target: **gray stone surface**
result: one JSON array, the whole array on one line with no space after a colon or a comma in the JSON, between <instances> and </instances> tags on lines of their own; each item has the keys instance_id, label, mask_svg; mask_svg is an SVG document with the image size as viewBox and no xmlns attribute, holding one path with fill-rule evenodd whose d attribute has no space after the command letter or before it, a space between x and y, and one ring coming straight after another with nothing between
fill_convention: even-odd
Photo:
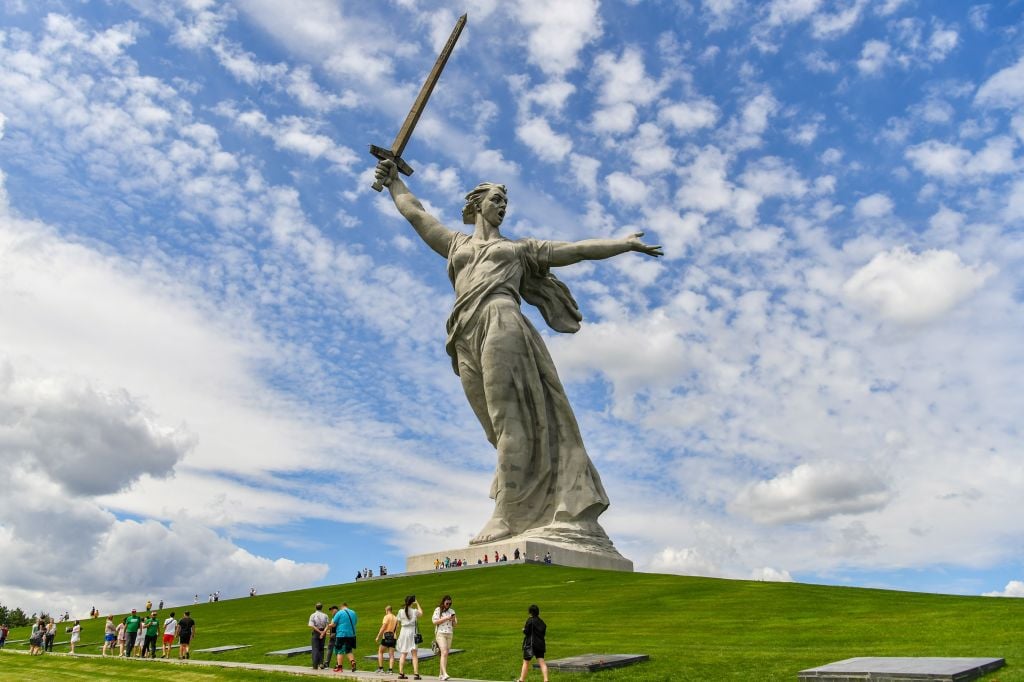
<instances>
[{"instance_id":1,"label":"gray stone surface","mask_svg":"<svg viewBox=\"0 0 1024 682\"><path fill-rule=\"evenodd\" d=\"M193 653L211 653L216 654L250 647L252 645L224 645L222 646L192 650Z\"/></svg>"},{"instance_id":2,"label":"gray stone surface","mask_svg":"<svg viewBox=\"0 0 1024 682\"><path fill-rule=\"evenodd\" d=\"M273 656L279 656L290 657L303 654L311 654L312 648L310 645L268 652L264 655Z\"/></svg>"},{"instance_id":3,"label":"gray stone surface","mask_svg":"<svg viewBox=\"0 0 1024 682\"><path fill-rule=\"evenodd\" d=\"M429 648L418 648L417 653L418 659L421 661L427 660L438 656ZM449 656L465 652L465 649L460 649L454 648L449 650ZM375 653L371 655L366 655L362 658L377 661L377 654ZM395 657L396 665L400 655L396 652ZM411 660L411 654L407 658L407 666ZM387 660L387 656L385 653L385 663Z\"/></svg>"},{"instance_id":4,"label":"gray stone surface","mask_svg":"<svg viewBox=\"0 0 1024 682\"><path fill-rule=\"evenodd\" d=\"M469 545L488 545L525 535L624 561L597 520L610 504L601 480L585 448L577 421L542 337L521 312L521 299L539 308L547 324L557 331L571 333L580 329L581 314L568 288L551 274L550 269L587 260L600 260L631 252L654 256L662 255L661 247L643 243L640 232L621 239L596 239L573 242L506 239L499 230L508 206L505 186L483 182L467 195L462 222L473 226L472 235L447 228L429 213L398 176L394 161L382 160L376 170L377 181L388 188L397 209L432 250L444 257L457 300L448 321L446 347L469 402L498 458L490 495L496 504L492 516Z\"/></svg>"},{"instance_id":5,"label":"gray stone surface","mask_svg":"<svg viewBox=\"0 0 1024 682\"><path fill-rule=\"evenodd\" d=\"M931 680L941 682L962 682L975 679L1005 665L1005 660L1001 658L896 657L895 657L857 657L798 672L798 680L810 682L851 682L865 680L876 682L910 682L922 680Z\"/></svg>"},{"instance_id":6,"label":"gray stone surface","mask_svg":"<svg viewBox=\"0 0 1024 682\"><path fill-rule=\"evenodd\" d=\"M649 660L649 656L645 654L585 654L576 656L546 661L548 667L556 670L570 672L593 672L632 665ZM536 663L534 667L540 667Z\"/></svg>"},{"instance_id":7,"label":"gray stone surface","mask_svg":"<svg viewBox=\"0 0 1024 682\"><path fill-rule=\"evenodd\" d=\"M565 566L633 572L633 563L616 552L609 553L577 548L569 544L544 541L527 537L520 537L498 542L445 550L424 554L410 556L406 558L406 572L433 571L435 558L443 560L447 556L453 559L461 558L469 561L470 567L475 568L477 559L481 559L485 552L489 558L489 566L494 566L493 560L495 551L508 557L509 562L501 562L495 566L504 566L524 561L515 562L512 558L516 547L532 564L535 557L543 557L547 552L551 552L553 564Z\"/></svg>"}]
</instances>

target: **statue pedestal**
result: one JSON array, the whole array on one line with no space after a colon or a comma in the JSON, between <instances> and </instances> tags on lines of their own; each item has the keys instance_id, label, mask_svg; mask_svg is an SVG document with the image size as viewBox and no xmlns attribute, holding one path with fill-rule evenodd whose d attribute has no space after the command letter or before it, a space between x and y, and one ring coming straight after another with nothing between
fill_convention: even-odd
<instances>
[{"instance_id":1,"label":"statue pedestal","mask_svg":"<svg viewBox=\"0 0 1024 682\"><path fill-rule=\"evenodd\" d=\"M500 564L515 563L513 558L515 549L520 551L520 561L542 561L546 553L550 552L553 564L565 566L633 572L633 563L614 550L608 551L595 551L542 539L520 536L491 543L477 544L466 547L442 550L430 553L409 556L406 560L406 573L435 571L435 559L439 559L443 562L446 556L453 560L464 559L464 566L477 567L477 559L481 560L486 553L488 557L488 565L494 565L494 552L508 556L508 562Z\"/></svg>"}]
</instances>

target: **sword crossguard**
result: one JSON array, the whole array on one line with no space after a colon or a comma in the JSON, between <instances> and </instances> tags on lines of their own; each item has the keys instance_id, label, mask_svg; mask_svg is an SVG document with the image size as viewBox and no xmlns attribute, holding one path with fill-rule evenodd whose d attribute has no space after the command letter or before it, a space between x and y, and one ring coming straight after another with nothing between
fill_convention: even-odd
<instances>
[{"instance_id":1,"label":"sword crossguard","mask_svg":"<svg viewBox=\"0 0 1024 682\"><path fill-rule=\"evenodd\" d=\"M370 144L369 148L372 155L380 160L390 160L396 164L398 171L407 176L413 175L414 170L400 156L396 155L389 149ZM383 184L379 181L375 181L372 186L375 191L381 192L383 188Z\"/></svg>"}]
</instances>

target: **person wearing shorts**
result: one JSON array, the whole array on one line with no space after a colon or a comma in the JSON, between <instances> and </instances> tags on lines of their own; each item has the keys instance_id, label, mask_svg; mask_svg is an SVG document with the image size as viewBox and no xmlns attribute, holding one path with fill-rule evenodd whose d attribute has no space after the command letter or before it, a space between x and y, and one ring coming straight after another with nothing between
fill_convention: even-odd
<instances>
[{"instance_id":1,"label":"person wearing shorts","mask_svg":"<svg viewBox=\"0 0 1024 682\"><path fill-rule=\"evenodd\" d=\"M536 658L542 674L543 682L548 682L549 674L545 659L546 649L546 624L539 616L539 607L531 604L528 609L529 616L523 628L524 639L522 644L523 660L521 672L517 682L525 682L529 672L531 659Z\"/></svg>"},{"instance_id":2,"label":"person wearing shorts","mask_svg":"<svg viewBox=\"0 0 1024 682\"><path fill-rule=\"evenodd\" d=\"M195 621L190 616L190 612L185 610L184 616L178 623L179 659L183 658L187 659L190 658L190 644L195 635L196 629Z\"/></svg>"},{"instance_id":3,"label":"person wearing shorts","mask_svg":"<svg viewBox=\"0 0 1024 682\"><path fill-rule=\"evenodd\" d=\"M439 679L446 680L450 678L447 668L447 664L452 642L454 629L458 621L452 606L452 598L448 595L444 595L432 615L432 621L435 626L435 639L438 645L440 662L440 672Z\"/></svg>"},{"instance_id":4,"label":"person wearing shorts","mask_svg":"<svg viewBox=\"0 0 1024 682\"><path fill-rule=\"evenodd\" d=\"M341 610L336 612L332 619L335 629L335 639L334 650L337 657L337 665L333 672L341 672L343 668L343 656L347 655L352 673L356 671L356 663L354 652L356 645L356 632L357 614L346 603L342 603Z\"/></svg>"},{"instance_id":5,"label":"person wearing shorts","mask_svg":"<svg viewBox=\"0 0 1024 682\"><path fill-rule=\"evenodd\" d=\"M112 650L115 645L116 635L116 627L112 615L108 615L105 624L104 644L102 650L102 656L106 658L108 650Z\"/></svg>"},{"instance_id":6,"label":"person wearing shorts","mask_svg":"<svg viewBox=\"0 0 1024 682\"><path fill-rule=\"evenodd\" d=\"M163 627L163 647L162 658L169 658L171 649L177 632L178 621L175 618L175 613L172 611L164 622Z\"/></svg>"}]
</instances>

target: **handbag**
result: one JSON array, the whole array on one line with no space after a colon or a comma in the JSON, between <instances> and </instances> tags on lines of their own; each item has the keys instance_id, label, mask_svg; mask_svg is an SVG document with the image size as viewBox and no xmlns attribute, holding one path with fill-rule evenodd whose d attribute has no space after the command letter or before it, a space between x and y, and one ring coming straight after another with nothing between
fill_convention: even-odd
<instances>
[{"instance_id":1,"label":"handbag","mask_svg":"<svg viewBox=\"0 0 1024 682\"><path fill-rule=\"evenodd\" d=\"M422 634L418 631L418 621L414 626L414 643L418 645L423 642L423 638Z\"/></svg>"}]
</instances>

